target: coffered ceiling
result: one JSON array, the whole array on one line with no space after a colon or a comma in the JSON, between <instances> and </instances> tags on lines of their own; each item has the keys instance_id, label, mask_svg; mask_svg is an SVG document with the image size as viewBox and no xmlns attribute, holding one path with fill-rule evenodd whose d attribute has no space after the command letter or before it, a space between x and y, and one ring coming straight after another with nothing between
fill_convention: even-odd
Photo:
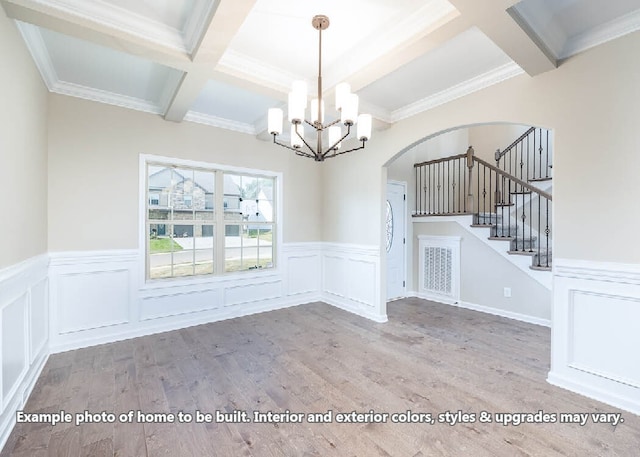
<instances>
[{"instance_id":1,"label":"coffered ceiling","mask_svg":"<svg viewBox=\"0 0 640 457\"><path fill-rule=\"evenodd\" d=\"M532 76L552 70L570 56L640 28L640 2L633 0L493 0L283 0L0 0L8 16L15 19L49 91L157 114L172 122L197 122L265 137L267 107L285 107L292 80L305 79L313 88L318 70L318 32L311 27L311 18L318 13L328 15L331 24L323 34L323 84L326 98L331 96L337 83L345 80L360 97L361 111L371 112L380 128L524 72Z\"/></svg>"}]
</instances>

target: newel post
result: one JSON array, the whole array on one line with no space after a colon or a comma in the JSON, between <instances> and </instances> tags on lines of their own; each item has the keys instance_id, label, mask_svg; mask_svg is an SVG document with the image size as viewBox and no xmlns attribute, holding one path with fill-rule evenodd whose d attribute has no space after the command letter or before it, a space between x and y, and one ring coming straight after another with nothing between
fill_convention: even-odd
<instances>
[{"instance_id":1,"label":"newel post","mask_svg":"<svg viewBox=\"0 0 640 457\"><path fill-rule=\"evenodd\" d=\"M502 196L500 185L500 180L498 179L498 175L496 175L496 190L494 196L494 203L504 203ZM500 160L502 156L502 154L499 148L495 151L496 168L500 168Z\"/></svg>"},{"instance_id":2,"label":"newel post","mask_svg":"<svg viewBox=\"0 0 640 457\"><path fill-rule=\"evenodd\" d=\"M471 213L475 213L474 205L473 186L473 176L472 172L474 164L474 150L472 146L469 146L466 153L466 159L468 170L468 193L466 197L467 199L467 211Z\"/></svg>"}]
</instances>

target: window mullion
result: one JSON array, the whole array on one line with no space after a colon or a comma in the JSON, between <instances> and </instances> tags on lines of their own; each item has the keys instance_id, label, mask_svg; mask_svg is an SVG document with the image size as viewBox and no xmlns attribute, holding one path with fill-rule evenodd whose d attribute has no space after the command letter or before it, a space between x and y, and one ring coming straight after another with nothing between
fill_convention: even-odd
<instances>
[{"instance_id":1,"label":"window mullion","mask_svg":"<svg viewBox=\"0 0 640 457\"><path fill-rule=\"evenodd\" d=\"M215 173L215 185L214 202L215 214L214 218L215 222L214 229L214 264L215 262L214 274L223 274L225 270L224 267L225 263L225 231L224 208L224 172L218 169Z\"/></svg>"}]
</instances>

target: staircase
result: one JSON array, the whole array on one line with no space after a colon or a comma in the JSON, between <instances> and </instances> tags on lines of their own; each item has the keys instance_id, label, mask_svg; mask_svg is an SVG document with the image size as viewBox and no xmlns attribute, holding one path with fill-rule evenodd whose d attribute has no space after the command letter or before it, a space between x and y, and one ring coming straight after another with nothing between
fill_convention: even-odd
<instances>
[{"instance_id":1,"label":"staircase","mask_svg":"<svg viewBox=\"0 0 640 457\"><path fill-rule=\"evenodd\" d=\"M516 258L529 257L528 268L536 272L546 272L552 270L552 182L548 130L532 127L505 149L495 151L496 166L476 157L472 146L463 154L415 164L416 207L412 217L455 216L470 216L470 231L481 238L485 238L493 248L514 258L513 262L522 268L522 261ZM550 284L550 276L542 278L532 273L541 283Z\"/></svg>"}]
</instances>

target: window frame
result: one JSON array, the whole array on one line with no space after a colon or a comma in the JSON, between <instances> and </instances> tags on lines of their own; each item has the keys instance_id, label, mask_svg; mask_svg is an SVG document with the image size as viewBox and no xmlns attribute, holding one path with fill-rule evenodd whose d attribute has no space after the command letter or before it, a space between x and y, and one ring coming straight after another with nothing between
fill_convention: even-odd
<instances>
[{"instance_id":1,"label":"window frame","mask_svg":"<svg viewBox=\"0 0 640 457\"><path fill-rule=\"evenodd\" d=\"M140 154L139 161L139 223L138 227L139 239L138 247L139 251L139 274L141 289L158 288L170 286L194 285L265 276L281 274L281 248L282 244L283 208L282 202L283 196L283 177L281 172L225 165L207 162L148 154ZM147 165L155 165L178 168L183 167L198 169L215 172L214 211L214 218L211 223L214 227L214 274L152 279L148 277L148 237L147 230L148 221L147 182ZM225 229L227 222L224 218L224 173L269 178L274 178L274 220L271 224L276 235L272 241L273 245L273 268L225 272Z\"/></svg>"}]
</instances>

